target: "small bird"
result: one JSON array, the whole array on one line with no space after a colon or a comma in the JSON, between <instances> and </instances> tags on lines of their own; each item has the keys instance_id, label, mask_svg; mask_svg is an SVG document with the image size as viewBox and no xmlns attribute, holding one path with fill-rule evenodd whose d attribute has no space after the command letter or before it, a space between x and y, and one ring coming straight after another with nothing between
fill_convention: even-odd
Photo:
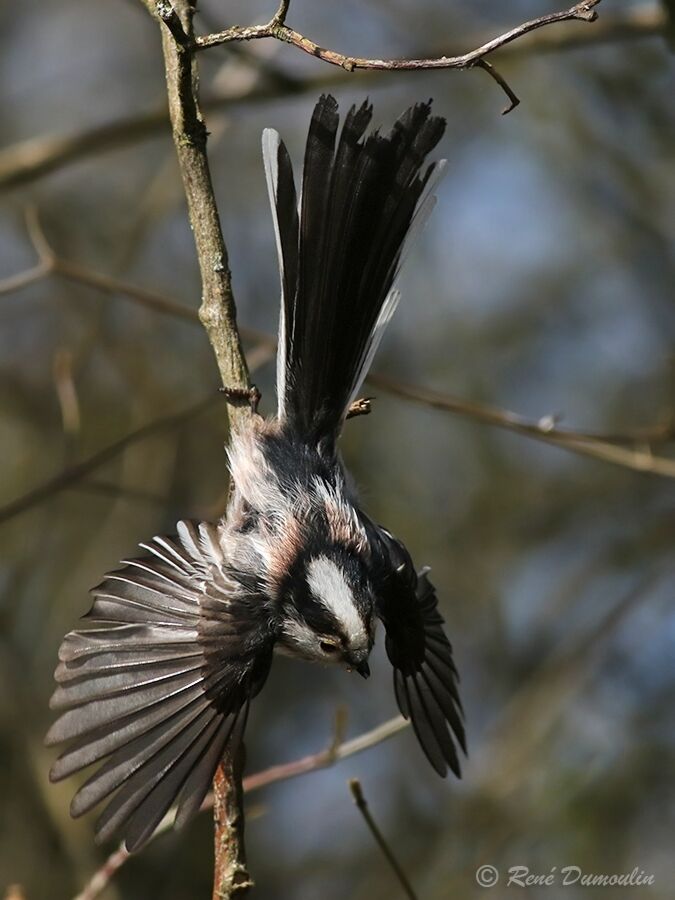
<instances>
[{"instance_id":1,"label":"small bird","mask_svg":"<svg viewBox=\"0 0 675 900\"><path fill-rule=\"evenodd\" d=\"M95 826L99 842L119 830L131 851L145 843L171 807L177 805L175 824L181 826L198 811L225 749L234 753L243 735L251 701L265 685L275 652L312 662L341 665L366 677L378 619L384 624L386 652L393 668L396 700L433 768L443 777L449 768L460 776L456 743L466 752L457 671L427 570L417 572L403 544L364 513L338 451L338 439L400 296L394 286L406 248L436 202L432 192L445 161L427 165L424 160L443 135L446 120L431 115L431 102L412 105L385 136L369 129L373 108L367 101L349 111L339 134L338 104L327 94L316 103L308 133L299 204L288 151L275 130L263 132L263 155L278 250L282 292L277 363L277 416L268 420L258 415L232 436L229 455L232 490L226 516L216 524L180 521L174 537L156 537L140 546L144 555L125 561L93 589L87 629L70 632L61 645L51 706L62 713L47 735L47 744L68 743L49 774L54 782L103 761L72 799L71 814L75 817L108 800Z\"/></svg>"}]
</instances>

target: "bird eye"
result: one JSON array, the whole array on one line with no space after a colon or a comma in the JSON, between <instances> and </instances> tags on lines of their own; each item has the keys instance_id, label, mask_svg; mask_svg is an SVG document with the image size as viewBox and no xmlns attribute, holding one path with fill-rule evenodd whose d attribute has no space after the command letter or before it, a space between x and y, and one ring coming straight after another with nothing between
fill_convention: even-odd
<instances>
[{"instance_id":1,"label":"bird eye","mask_svg":"<svg viewBox=\"0 0 675 900\"><path fill-rule=\"evenodd\" d=\"M328 654L336 653L338 649L336 645L330 642L326 641L321 641L319 645L321 650Z\"/></svg>"}]
</instances>

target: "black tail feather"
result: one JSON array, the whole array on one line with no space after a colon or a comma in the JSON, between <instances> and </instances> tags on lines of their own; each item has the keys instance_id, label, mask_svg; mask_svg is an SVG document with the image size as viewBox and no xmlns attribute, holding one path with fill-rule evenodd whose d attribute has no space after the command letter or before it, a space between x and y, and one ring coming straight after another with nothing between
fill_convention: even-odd
<instances>
[{"instance_id":1,"label":"black tail feather","mask_svg":"<svg viewBox=\"0 0 675 900\"><path fill-rule=\"evenodd\" d=\"M392 314L398 298L392 287L400 267L404 242L420 217L421 199L436 163L421 171L426 157L442 137L446 121L430 115L430 103L414 105L397 121L387 138L376 131L364 138L373 113L368 102L348 112L338 141L339 115L335 99L324 95L316 105L308 135L303 174L300 222L291 165L285 147L274 132L266 131L262 142L277 235L283 291L278 368L279 417L309 441L334 440L340 430L349 405L364 378L383 329Z\"/></svg>"}]
</instances>

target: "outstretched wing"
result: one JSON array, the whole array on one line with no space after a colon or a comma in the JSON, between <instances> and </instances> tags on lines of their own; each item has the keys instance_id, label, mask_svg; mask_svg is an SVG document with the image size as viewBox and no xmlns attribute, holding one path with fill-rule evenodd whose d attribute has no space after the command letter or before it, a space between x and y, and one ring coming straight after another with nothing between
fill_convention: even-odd
<instances>
[{"instance_id":1,"label":"outstretched wing","mask_svg":"<svg viewBox=\"0 0 675 900\"><path fill-rule=\"evenodd\" d=\"M456 741L466 755L466 744L462 708L458 692L459 675L454 664L451 645L447 638L435 591L424 570L418 575L404 546L384 530L379 529L386 548L388 574L384 578L378 601L378 613L386 628L386 651L394 669L394 686L397 702L402 715L410 720L420 745L434 769L444 778L449 768L460 778L460 767L456 747Z\"/></svg>"},{"instance_id":2,"label":"outstretched wing","mask_svg":"<svg viewBox=\"0 0 675 900\"><path fill-rule=\"evenodd\" d=\"M156 537L141 546L149 555L128 561L93 590L94 603L86 617L94 628L68 633L61 646L55 677L58 684L50 705L63 712L47 734L47 744L69 743L49 774L54 782L101 760L106 760L76 793L71 805L71 815L79 816L112 795L95 826L99 842L121 829L128 849L135 850L149 838L170 807L177 801L176 825L182 825L198 811L227 744L233 753L244 732L250 701L262 687L270 668L275 635L261 597L245 592L228 574L215 525L179 522L177 538Z\"/></svg>"}]
</instances>

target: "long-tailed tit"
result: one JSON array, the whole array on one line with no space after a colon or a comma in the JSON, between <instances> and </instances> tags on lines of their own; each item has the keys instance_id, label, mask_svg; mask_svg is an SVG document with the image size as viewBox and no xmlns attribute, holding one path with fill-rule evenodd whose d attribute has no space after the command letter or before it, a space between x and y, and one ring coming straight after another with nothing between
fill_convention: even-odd
<instances>
[{"instance_id":1,"label":"long-tailed tit","mask_svg":"<svg viewBox=\"0 0 675 900\"><path fill-rule=\"evenodd\" d=\"M267 680L275 651L312 662L339 664L366 676L378 618L384 623L386 651L393 668L396 699L436 772L459 771L455 741L466 747L455 667L434 590L424 571L418 575L403 544L364 514L336 447L340 432L400 296L393 287L408 242L435 203L431 188L444 163L425 165L425 158L442 137L446 121L430 114L430 104L416 104L401 116L388 136L366 131L373 111L367 103L348 112L338 139L339 112L332 96L322 96L314 110L307 141L299 204L288 152L275 131L263 132L263 154L277 240L282 290L277 369L278 412L275 418L252 417L251 426L233 435L228 455L233 488L227 514L218 524L178 522L176 537L156 537L141 546L144 555L125 561L95 588L87 629L68 633L60 649L52 706L62 713L48 734L48 744L68 743L50 773L56 781L92 764L103 762L75 795L70 811L76 816L108 800L95 828L100 841L120 829L131 851L147 841L171 805L177 804L176 824L183 824L198 810L226 747L233 753L244 732L250 703Z\"/></svg>"}]
</instances>

